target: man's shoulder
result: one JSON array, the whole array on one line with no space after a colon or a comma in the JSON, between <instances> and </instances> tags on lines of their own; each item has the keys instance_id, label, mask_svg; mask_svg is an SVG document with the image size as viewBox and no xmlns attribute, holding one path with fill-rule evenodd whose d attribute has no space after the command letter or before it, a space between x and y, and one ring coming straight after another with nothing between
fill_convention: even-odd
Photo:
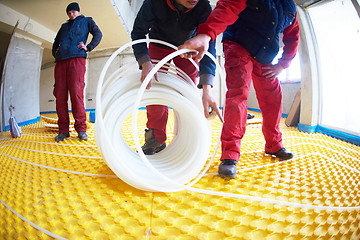
<instances>
[{"instance_id":1,"label":"man's shoulder","mask_svg":"<svg viewBox=\"0 0 360 240\"><path fill-rule=\"evenodd\" d=\"M199 1L194 9L195 10L198 12L205 13L205 12L209 14L212 10L212 8L210 2L207 0L199 0Z\"/></svg>"},{"instance_id":2,"label":"man's shoulder","mask_svg":"<svg viewBox=\"0 0 360 240\"><path fill-rule=\"evenodd\" d=\"M93 18L89 16L88 16L80 15L77 17L81 20L89 20Z\"/></svg>"},{"instance_id":3,"label":"man's shoulder","mask_svg":"<svg viewBox=\"0 0 360 240\"><path fill-rule=\"evenodd\" d=\"M207 0L199 0L199 2L197 4L196 8L200 8L204 9L205 8L212 9L211 6L210 2Z\"/></svg>"},{"instance_id":4,"label":"man's shoulder","mask_svg":"<svg viewBox=\"0 0 360 240\"><path fill-rule=\"evenodd\" d=\"M84 15L80 15L75 19L79 21L84 20L92 20L92 17L87 17Z\"/></svg>"},{"instance_id":5,"label":"man's shoulder","mask_svg":"<svg viewBox=\"0 0 360 240\"><path fill-rule=\"evenodd\" d=\"M199 0L199 3L206 3L210 5L210 1L208 0Z\"/></svg>"},{"instance_id":6,"label":"man's shoulder","mask_svg":"<svg viewBox=\"0 0 360 240\"><path fill-rule=\"evenodd\" d=\"M92 17L87 17L83 15L79 15L76 19L79 21L92 22L94 21Z\"/></svg>"},{"instance_id":7,"label":"man's shoulder","mask_svg":"<svg viewBox=\"0 0 360 240\"><path fill-rule=\"evenodd\" d=\"M198 4L208 5L211 6L211 4L209 0L199 0Z\"/></svg>"},{"instance_id":8,"label":"man's shoulder","mask_svg":"<svg viewBox=\"0 0 360 240\"><path fill-rule=\"evenodd\" d=\"M144 0L144 2L147 2L151 4L152 5L168 5L167 1L163 0Z\"/></svg>"}]
</instances>

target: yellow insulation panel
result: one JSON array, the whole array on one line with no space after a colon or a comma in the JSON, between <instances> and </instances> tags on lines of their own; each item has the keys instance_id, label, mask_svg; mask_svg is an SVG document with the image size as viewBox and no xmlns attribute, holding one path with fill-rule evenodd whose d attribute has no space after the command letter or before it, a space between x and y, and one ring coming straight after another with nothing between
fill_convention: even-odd
<instances>
[{"instance_id":1,"label":"yellow insulation panel","mask_svg":"<svg viewBox=\"0 0 360 240\"><path fill-rule=\"evenodd\" d=\"M281 126L285 147L296 155L292 160L280 162L275 158L264 154L264 140L261 131L261 121L249 124L242 144L241 157L237 166L238 172L237 178L230 180L220 178L217 173L221 149L217 150L215 159L208 171L193 187L210 193L201 193L193 191L182 191L173 193L147 192L136 189L123 182L111 171L102 158L95 141L93 123L88 123L89 141L79 141L76 132L71 132L70 138L58 143L53 140L57 132L43 126L50 119L48 114L38 123L22 127L23 134L20 138L12 139L10 133L5 132L0 139L0 239L121 239L179 239L230 240L241 239L272 240L319 239L360 240L360 147L319 133L303 133L292 127L286 127L283 119ZM220 120L212 120L213 138L211 154L215 151L221 129ZM123 134L130 146L133 142L131 134L131 121L123 125ZM146 116L144 111L140 111L139 131L142 136ZM171 111L169 125L174 125ZM169 140L171 141L172 129L169 127ZM261 119L260 113L254 112L257 119Z\"/></svg>"}]
</instances>

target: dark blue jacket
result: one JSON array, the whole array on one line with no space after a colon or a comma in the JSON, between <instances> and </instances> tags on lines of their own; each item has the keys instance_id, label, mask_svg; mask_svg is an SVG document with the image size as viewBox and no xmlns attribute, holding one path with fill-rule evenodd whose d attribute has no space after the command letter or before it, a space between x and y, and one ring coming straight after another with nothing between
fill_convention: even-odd
<instances>
[{"instance_id":1,"label":"dark blue jacket","mask_svg":"<svg viewBox=\"0 0 360 240\"><path fill-rule=\"evenodd\" d=\"M279 51L279 33L283 32L285 28L291 25L295 18L296 12L296 6L292 0L248 0L246 9L241 12L236 22L228 27L227 28L223 35L223 40L225 39L233 41L241 45L248 50L254 59L263 64L270 64Z\"/></svg>"},{"instance_id":2,"label":"dark blue jacket","mask_svg":"<svg viewBox=\"0 0 360 240\"><path fill-rule=\"evenodd\" d=\"M145 0L136 17L131 35L132 40L145 39L147 34L149 34L149 38L152 39L162 40L177 46L181 45L187 40L195 36L198 25L205 22L212 10L208 0L200 0L194 8L190 9L179 9L175 7L176 5L173 0ZM135 44L133 48L136 59L140 65L145 62L150 60L146 44ZM208 57L206 55L200 62L200 68L199 75L206 74L215 75L216 64ZM215 41L210 43L209 50L208 50L214 57L216 56ZM203 84L212 84L212 77L209 81L203 82ZM164 47L162 44L160 47Z\"/></svg>"},{"instance_id":3,"label":"dark blue jacket","mask_svg":"<svg viewBox=\"0 0 360 240\"><path fill-rule=\"evenodd\" d=\"M80 15L73 20L69 20L61 26L55 38L52 48L52 54L55 58L55 61L65 60L66 59L78 57L82 57L86 58L87 54L83 49L79 49L78 46L79 42L86 43L89 33L93 35L91 42L86 46L88 52L94 49L100 42L102 38L102 33L99 28L96 24L91 17L85 17L84 15Z\"/></svg>"}]
</instances>

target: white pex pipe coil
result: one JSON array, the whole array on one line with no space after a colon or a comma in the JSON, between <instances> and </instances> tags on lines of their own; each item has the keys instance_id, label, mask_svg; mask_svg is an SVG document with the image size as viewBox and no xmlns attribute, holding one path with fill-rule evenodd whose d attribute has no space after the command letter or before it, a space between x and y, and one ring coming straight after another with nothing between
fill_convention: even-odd
<instances>
[{"instance_id":1,"label":"white pex pipe coil","mask_svg":"<svg viewBox=\"0 0 360 240\"><path fill-rule=\"evenodd\" d=\"M106 163L118 177L128 184L136 188L147 191L174 192L187 189L205 174L210 163L205 166L209 155L211 140L209 121L204 117L201 95L197 88L187 75L173 65L166 64L173 58L183 53L189 52L189 50L179 50L170 54L155 65L142 84L140 82L140 73L137 63L133 62L119 69L106 78L105 77L110 65L118 54L132 45L144 42L154 42L163 44L176 49L173 45L157 40L137 40L123 46L113 53L106 63L101 73L97 88L95 134L97 145ZM173 107L175 115L176 131L171 143L163 151L151 156L145 156L141 149L137 125L139 108L150 104L158 104ZM120 131L124 120L132 113L132 132L137 152L126 143ZM158 72L159 82L154 81L151 90L146 90L147 85L156 72ZM166 67L168 71L161 70Z\"/></svg>"}]
</instances>

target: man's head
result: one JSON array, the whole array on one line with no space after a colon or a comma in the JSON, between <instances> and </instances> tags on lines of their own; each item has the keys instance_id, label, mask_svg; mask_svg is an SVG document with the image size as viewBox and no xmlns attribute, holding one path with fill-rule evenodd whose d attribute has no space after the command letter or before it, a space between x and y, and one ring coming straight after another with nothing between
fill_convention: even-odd
<instances>
[{"instance_id":1,"label":"man's head","mask_svg":"<svg viewBox=\"0 0 360 240\"><path fill-rule=\"evenodd\" d=\"M66 9L66 12L68 16L71 20L73 20L79 15L80 9L79 4L75 2L73 2L69 4Z\"/></svg>"},{"instance_id":2,"label":"man's head","mask_svg":"<svg viewBox=\"0 0 360 240\"><path fill-rule=\"evenodd\" d=\"M188 9L194 8L196 6L199 1L200 0L175 0L177 3L183 6Z\"/></svg>"}]
</instances>

